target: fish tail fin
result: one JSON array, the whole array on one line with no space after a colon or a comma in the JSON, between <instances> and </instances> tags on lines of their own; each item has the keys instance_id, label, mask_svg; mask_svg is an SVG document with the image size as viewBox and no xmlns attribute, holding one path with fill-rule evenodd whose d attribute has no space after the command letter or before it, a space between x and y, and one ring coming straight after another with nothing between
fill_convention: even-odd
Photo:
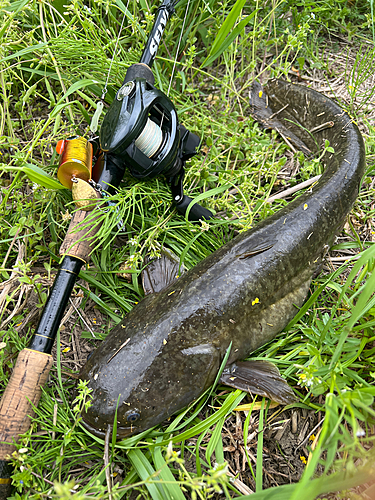
<instances>
[{"instance_id":1,"label":"fish tail fin","mask_svg":"<svg viewBox=\"0 0 375 500\"><path fill-rule=\"evenodd\" d=\"M282 377L278 369L273 363L266 361L254 361L250 360L232 364L224 370L220 380L221 383L250 393L260 395L282 404L289 404L297 401L292 389Z\"/></svg>"}]
</instances>

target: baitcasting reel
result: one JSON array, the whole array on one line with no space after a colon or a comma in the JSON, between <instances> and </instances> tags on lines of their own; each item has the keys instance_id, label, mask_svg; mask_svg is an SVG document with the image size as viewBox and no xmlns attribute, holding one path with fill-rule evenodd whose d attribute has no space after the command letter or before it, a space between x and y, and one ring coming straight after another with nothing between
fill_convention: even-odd
<instances>
[{"instance_id":1,"label":"baitcasting reel","mask_svg":"<svg viewBox=\"0 0 375 500\"><path fill-rule=\"evenodd\" d=\"M119 159L126 165L133 176L139 179L153 178L163 173L168 177L177 173L181 168L177 153L180 141L179 125L176 111L172 103L167 96L149 82L153 76L151 70L139 64L132 66L128 72L123 85L118 91L103 121L99 136L101 149L106 153ZM146 72L147 79L142 78Z\"/></svg>"},{"instance_id":2,"label":"baitcasting reel","mask_svg":"<svg viewBox=\"0 0 375 500\"><path fill-rule=\"evenodd\" d=\"M112 170L120 169L121 178L125 165L136 179L150 179L162 174L167 178L172 190L173 200L179 212L185 214L186 210L192 199L183 194L182 186L185 162L197 153L200 141L198 137L179 124L176 110L170 99L161 91L154 86L154 77L150 68L145 64L140 63L133 65L129 68L122 86L118 91L104 119L99 136L101 155L93 171L93 179L100 184L103 171L110 167L107 163L112 163ZM213 213L195 203L189 212L189 220L210 219Z\"/></svg>"}]
</instances>

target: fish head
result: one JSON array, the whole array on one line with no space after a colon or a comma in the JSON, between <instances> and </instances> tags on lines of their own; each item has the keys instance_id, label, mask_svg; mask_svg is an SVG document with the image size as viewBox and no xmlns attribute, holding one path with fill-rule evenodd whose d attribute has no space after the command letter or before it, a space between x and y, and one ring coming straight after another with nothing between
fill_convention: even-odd
<instances>
[{"instance_id":1,"label":"fish head","mask_svg":"<svg viewBox=\"0 0 375 500\"><path fill-rule=\"evenodd\" d=\"M88 387L92 390L92 404L82 415L82 424L94 435L103 438L109 425L113 428L116 424L117 437L121 439L151 428L164 421L199 397L214 381L220 365L221 357L219 350L210 344L192 342L191 336L174 331L174 335L167 336L156 329L151 336L146 330L127 338L121 332L120 339L116 341L115 336L111 336L110 342L105 342L95 351L81 371L80 378L89 381Z\"/></svg>"}]
</instances>

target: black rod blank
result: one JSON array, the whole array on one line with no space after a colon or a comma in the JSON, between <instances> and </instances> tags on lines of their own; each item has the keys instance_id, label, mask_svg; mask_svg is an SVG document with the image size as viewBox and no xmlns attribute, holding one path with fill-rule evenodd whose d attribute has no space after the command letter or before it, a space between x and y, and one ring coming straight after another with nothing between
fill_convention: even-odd
<instances>
[{"instance_id":1,"label":"black rod blank","mask_svg":"<svg viewBox=\"0 0 375 500\"><path fill-rule=\"evenodd\" d=\"M48 298L38 325L29 345L28 349L50 354L54 343L59 326L79 272L84 262L80 259L70 256L65 256L61 264Z\"/></svg>"}]
</instances>

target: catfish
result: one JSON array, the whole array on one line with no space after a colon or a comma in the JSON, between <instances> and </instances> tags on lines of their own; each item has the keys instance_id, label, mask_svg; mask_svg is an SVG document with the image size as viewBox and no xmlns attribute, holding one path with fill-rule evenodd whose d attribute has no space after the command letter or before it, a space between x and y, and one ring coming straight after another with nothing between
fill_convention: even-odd
<instances>
[{"instance_id":1,"label":"catfish","mask_svg":"<svg viewBox=\"0 0 375 500\"><path fill-rule=\"evenodd\" d=\"M273 339L291 320L306 298L312 277L321 264L325 253L341 229L358 193L365 166L365 152L362 136L350 117L333 101L312 89L278 80L272 80L264 87L254 84L250 93L251 112L264 128L276 129L291 145L312 156L329 141L330 147L323 156L324 174L313 187L279 211L245 232L241 233L176 280L167 283L153 282L152 271L148 273L146 289L154 292L147 295L108 336L83 367L80 378L88 381L93 395L92 406L82 415L84 426L97 436L104 437L109 425L113 426L115 415L117 419L117 436L121 438L144 431L159 424L201 396L213 383L229 346L231 350L219 382L256 394L264 395L283 404L292 403L295 398L292 390L281 377L276 367L265 361L246 360L253 351ZM153 264L159 270L167 264L164 258Z\"/></svg>"}]
</instances>

